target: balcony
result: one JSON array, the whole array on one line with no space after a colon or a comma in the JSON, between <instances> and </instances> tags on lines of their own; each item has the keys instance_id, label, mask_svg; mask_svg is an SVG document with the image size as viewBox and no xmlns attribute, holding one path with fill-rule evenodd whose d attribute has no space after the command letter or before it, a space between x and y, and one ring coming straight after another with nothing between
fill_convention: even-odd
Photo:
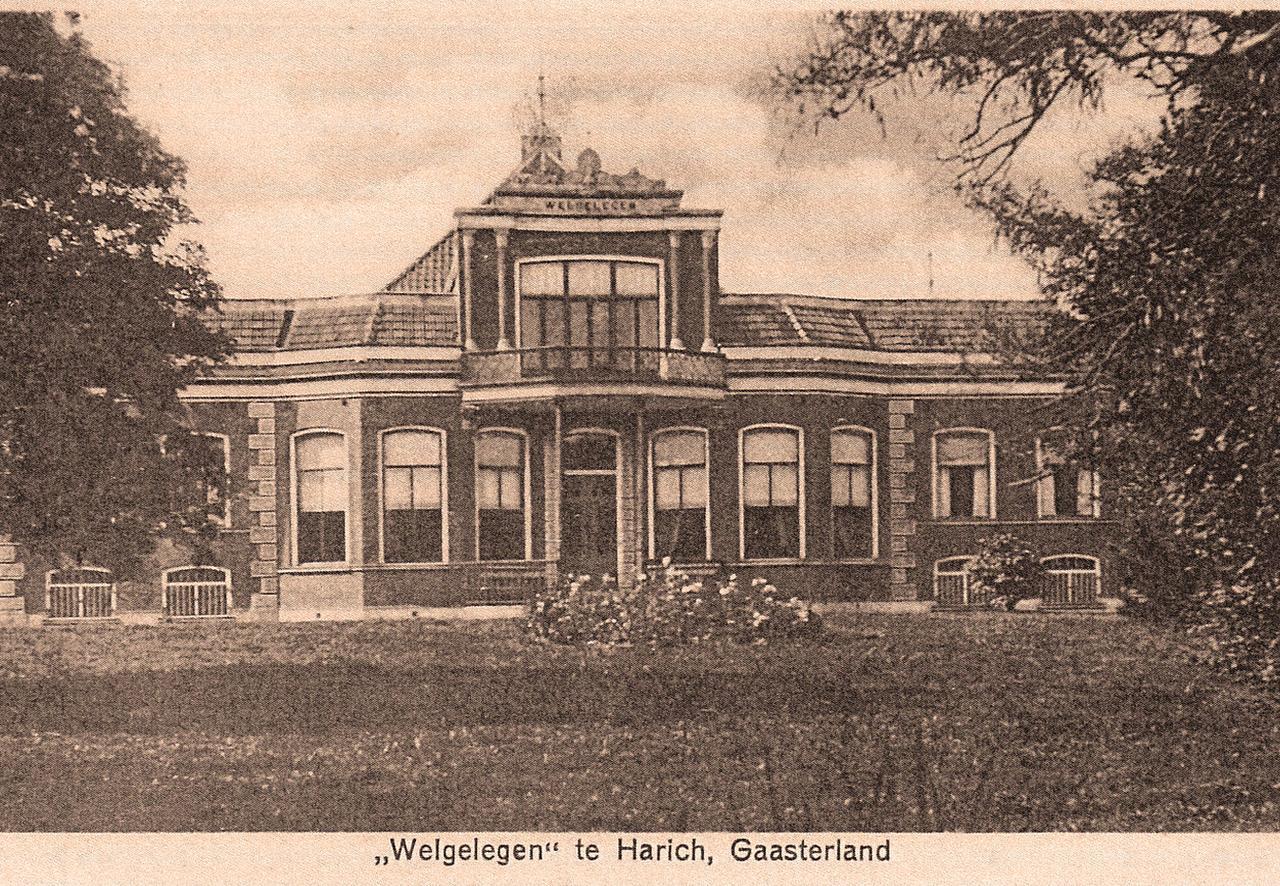
<instances>
[{"instance_id":1,"label":"balcony","mask_svg":"<svg viewBox=\"0 0 1280 886\"><path fill-rule=\"evenodd\" d=\"M721 400L725 393L725 360L722 354L696 351L630 347L608 348L552 346L514 350L473 352L463 354L462 381L464 403L541 402L571 398L587 406L592 400L601 403L620 397L645 397L647 403L680 406L694 401Z\"/></svg>"}]
</instances>

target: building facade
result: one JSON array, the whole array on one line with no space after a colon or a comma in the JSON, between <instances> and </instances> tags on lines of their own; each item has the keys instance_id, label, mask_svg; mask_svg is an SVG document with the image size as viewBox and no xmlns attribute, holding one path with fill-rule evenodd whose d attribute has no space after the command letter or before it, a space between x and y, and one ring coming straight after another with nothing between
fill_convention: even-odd
<instances>
[{"instance_id":1,"label":"building facade","mask_svg":"<svg viewBox=\"0 0 1280 886\"><path fill-rule=\"evenodd\" d=\"M20 546L0 543L1 590L12 612L82 619L131 611L174 617L348 618L413 613L432 607L520 600L564 572L612 573L625 583L666 557L695 571L764 575L787 592L822 600L934 601L942 605L975 605L964 566L981 537L1006 531L1026 540L1046 559L1046 603L1091 606L1106 588L1105 519L1096 473L1054 458L1051 443L1026 432L1058 383L1020 378L979 349L983 328L1038 323L1048 308L1037 302L891 301L723 293L717 276L721 212L682 207L682 193L637 172L609 175L589 148L569 167L556 134L543 127L523 139L521 165L480 206L456 210L454 228L376 294L331 299L230 301L214 321L236 342L235 356L183 393L196 422L224 451L230 494L210 502L220 537L204 563L173 547L157 553L154 573L126 584L94 570L52 571L22 559Z\"/></svg>"}]
</instances>

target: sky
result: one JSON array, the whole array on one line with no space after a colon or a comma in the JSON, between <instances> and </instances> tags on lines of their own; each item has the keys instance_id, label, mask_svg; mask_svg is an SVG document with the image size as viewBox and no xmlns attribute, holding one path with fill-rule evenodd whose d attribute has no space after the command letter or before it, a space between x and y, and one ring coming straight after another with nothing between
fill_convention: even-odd
<instances>
[{"instance_id":1,"label":"sky","mask_svg":"<svg viewBox=\"0 0 1280 886\"><path fill-rule=\"evenodd\" d=\"M724 209L720 273L725 292L779 292L866 298L1024 298L1036 295L1033 272L996 241L988 221L964 207L950 189L951 173L934 159L962 116L955 108L926 100L900 102L889 109L886 129L860 114L820 128L799 128L755 89L772 64L799 51L815 28L816 13L794 10L767 12L731 3L476 3L240 4L82 4L82 34L125 77L131 112L189 167L187 199L201 223L189 233L207 249L210 267L229 298L325 296L378 290L451 228L454 208L478 204L519 162L519 133L540 73L545 73L549 121L562 133L567 163L587 145L597 149L608 172L639 171L685 191L684 206ZM1145 96L1120 89L1100 117L1060 113L1024 147L1021 167L1064 192L1078 186L1088 160L1154 117Z\"/></svg>"}]
</instances>

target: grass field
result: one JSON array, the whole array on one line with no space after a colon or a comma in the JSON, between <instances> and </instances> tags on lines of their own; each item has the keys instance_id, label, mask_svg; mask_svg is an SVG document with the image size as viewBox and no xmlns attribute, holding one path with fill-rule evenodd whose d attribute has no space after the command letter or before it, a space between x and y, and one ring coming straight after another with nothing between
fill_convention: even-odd
<instances>
[{"instance_id":1,"label":"grass field","mask_svg":"<svg viewBox=\"0 0 1280 886\"><path fill-rule=\"evenodd\" d=\"M513 623L239 624L0 631L0 828L7 830L407 830L536 829L595 830L1123 830L1280 829L1280 698L1211 678L1189 662L1175 638L1123 619L1018 615L863 615L831 618L827 639L819 644L596 653L529 645Z\"/></svg>"}]
</instances>

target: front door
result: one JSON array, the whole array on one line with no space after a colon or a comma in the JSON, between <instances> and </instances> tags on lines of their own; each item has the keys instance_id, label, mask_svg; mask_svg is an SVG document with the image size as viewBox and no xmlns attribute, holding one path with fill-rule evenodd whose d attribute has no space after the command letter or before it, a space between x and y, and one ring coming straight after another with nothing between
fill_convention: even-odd
<instances>
[{"instance_id":1,"label":"front door","mask_svg":"<svg viewBox=\"0 0 1280 886\"><path fill-rule=\"evenodd\" d=\"M617 574L618 564L617 513L617 438L610 434L595 432L569 434L564 438L561 456L562 480L561 511L561 572L596 575Z\"/></svg>"}]
</instances>

